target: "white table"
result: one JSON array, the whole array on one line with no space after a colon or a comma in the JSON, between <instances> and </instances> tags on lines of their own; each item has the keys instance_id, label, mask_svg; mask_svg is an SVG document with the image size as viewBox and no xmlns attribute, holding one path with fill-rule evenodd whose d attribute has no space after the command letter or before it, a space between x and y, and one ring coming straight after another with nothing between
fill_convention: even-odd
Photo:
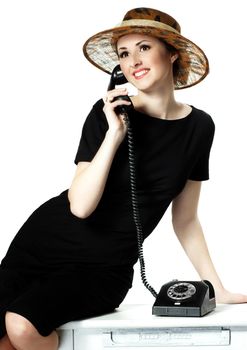
<instances>
[{"instance_id":1,"label":"white table","mask_svg":"<svg viewBox=\"0 0 247 350\"><path fill-rule=\"evenodd\" d=\"M59 350L95 350L110 349L121 350L160 349L171 350L178 349L225 350L247 350L247 304L237 305L225 305L219 304L214 311L202 317L168 317L152 316L152 305L123 305L117 311L107 315L92 318L81 321L67 323L59 329L61 340Z\"/></svg>"}]
</instances>

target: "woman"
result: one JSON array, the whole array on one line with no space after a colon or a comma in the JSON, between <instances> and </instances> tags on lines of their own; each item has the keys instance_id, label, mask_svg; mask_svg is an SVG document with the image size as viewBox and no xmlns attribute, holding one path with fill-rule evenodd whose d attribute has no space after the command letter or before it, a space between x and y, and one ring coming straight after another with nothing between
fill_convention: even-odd
<instances>
[{"instance_id":1,"label":"woman","mask_svg":"<svg viewBox=\"0 0 247 350\"><path fill-rule=\"evenodd\" d=\"M13 240L0 268L0 349L37 349L54 350L58 348L58 339L55 328L66 322L112 311L122 302L132 283L133 267L137 260L138 254L135 223L132 217L131 194L129 178L128 142L126 137L127 127L123 115L116 115L115 108L121 105L133 106L128 113L135 143L136 181L139 210L144 239L151 233L171 202L174 231L202 279L210 280L213 284L218 302L229 303L247 302L247 296L228 292L223 286L211 261L197 215L197 209L200 193L201 181L208 179L208 160L214 133L214 125L210 116L197 108L177 102L174 97L174 88L185 88L200 82L208 74L208 61L202 50L181 35L178 23L168 15L154 9L138 8L128 12L120 26L97 34L89 39L84 46L84 55L100 69L110 72L119 61L125 78L137 88L138 94L129 100L115 100L115 96L127 96L127 90L119 88L108 91L105 97L94 105L84 125L76 159L77 169L70 189L45 203L32 214Z\"/></svg>"}]
</instances>

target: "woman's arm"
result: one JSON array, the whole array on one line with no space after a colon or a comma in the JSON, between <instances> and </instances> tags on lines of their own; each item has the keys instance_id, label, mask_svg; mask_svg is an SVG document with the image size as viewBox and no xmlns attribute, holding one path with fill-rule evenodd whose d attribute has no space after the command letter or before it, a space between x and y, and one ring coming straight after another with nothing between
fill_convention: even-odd
<instances>
[{"instance_id":1,"label":"woman's arm","mask_svg":"<svg viewBox=\"0 0 247 350\"><path fill-rule=\"evenodd\" d=\"M79 162L77 168L74 178L68 192L68 196L70 203L71 212L76 216L80 218L86 218L95 210L102 196L111 165L115 154L119 144L118 138L109 132L107 132L103 142L102 143L100 148L91 162Z\"/></svg>"},{"instance_id":2,"label":"woman's arm","mask_svg":"<svg viewBox=\"0 0 247 350\"><path fill-rule=\"evenodd\" d=\"M218 275L211 259L201 226L198 217L197 212L201 186L201 182L189 180L183 190L178 197L174 199L172 206L172 219L174 230L182 246L189 258L199 275L201 279L209 280L213 284L215 291L217 302L222 303L240 303L247 302L247 296L228 292L224 287Z\"/></svg>"},{"instance_id":3,"label":"woman's arm","mask_svg":"<svg viewBox=\"0 0 247 350\"><path fill-rule=\"evenodd\" d=\"M91 162L79 162L77 168L76 172L71 185L69 189L68 196L70 203L71 212L76 216L83 218L88 217L96 208L102 196L113 159L118 148L125 136L127 128L123 119L123 116L116 115L115 108L121 104L130 105L128 101L119 100L112 102L114 97L121 95L126 95L127 93L126 89L115 89L109 92L103 109L108 123L108 129L104 139L98 151Z\"/></svg>"}]
</instances>

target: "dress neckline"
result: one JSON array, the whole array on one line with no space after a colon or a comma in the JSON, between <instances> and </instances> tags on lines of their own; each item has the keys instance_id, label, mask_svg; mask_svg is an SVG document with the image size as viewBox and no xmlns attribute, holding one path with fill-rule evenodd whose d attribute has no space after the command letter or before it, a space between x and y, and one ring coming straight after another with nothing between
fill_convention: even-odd
<instances>
[{"instance_id":1,"label":"dress neckline","mask_svg":"<svg viewBox=\"0 0 247 350\"><path fill-rule=\"evenodd\" d=\"M186 121L191 118L195 109L195 107L191 105L188 105L191 107L191 111L185 116L180 118L174 119L165 119L151 116L143 112L136 110L134 111L138 114L142 116L151 120L154 120L158 122L165 123L177 123Z\"/></svg>"}]
</instances>

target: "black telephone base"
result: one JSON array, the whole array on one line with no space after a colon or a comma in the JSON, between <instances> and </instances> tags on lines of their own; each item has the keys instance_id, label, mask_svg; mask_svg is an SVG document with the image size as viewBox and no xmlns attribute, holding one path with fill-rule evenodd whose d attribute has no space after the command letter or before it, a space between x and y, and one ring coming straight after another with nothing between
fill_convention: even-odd
<instances>
[{"instance_id":1,"label":"black telephone base","mask_svg":"<svg viewBox=\"0 0 247 350\"><path fill-rule=\"evenodd\" d=\"M185 317L200 317L205 315L212 311L216 306L215 296L214 291L212 284L208 281L182 281L174 280L162 286L162 287L153 306L152 310L152 314L158 316Z\"/></svg>"}]
</instances>

